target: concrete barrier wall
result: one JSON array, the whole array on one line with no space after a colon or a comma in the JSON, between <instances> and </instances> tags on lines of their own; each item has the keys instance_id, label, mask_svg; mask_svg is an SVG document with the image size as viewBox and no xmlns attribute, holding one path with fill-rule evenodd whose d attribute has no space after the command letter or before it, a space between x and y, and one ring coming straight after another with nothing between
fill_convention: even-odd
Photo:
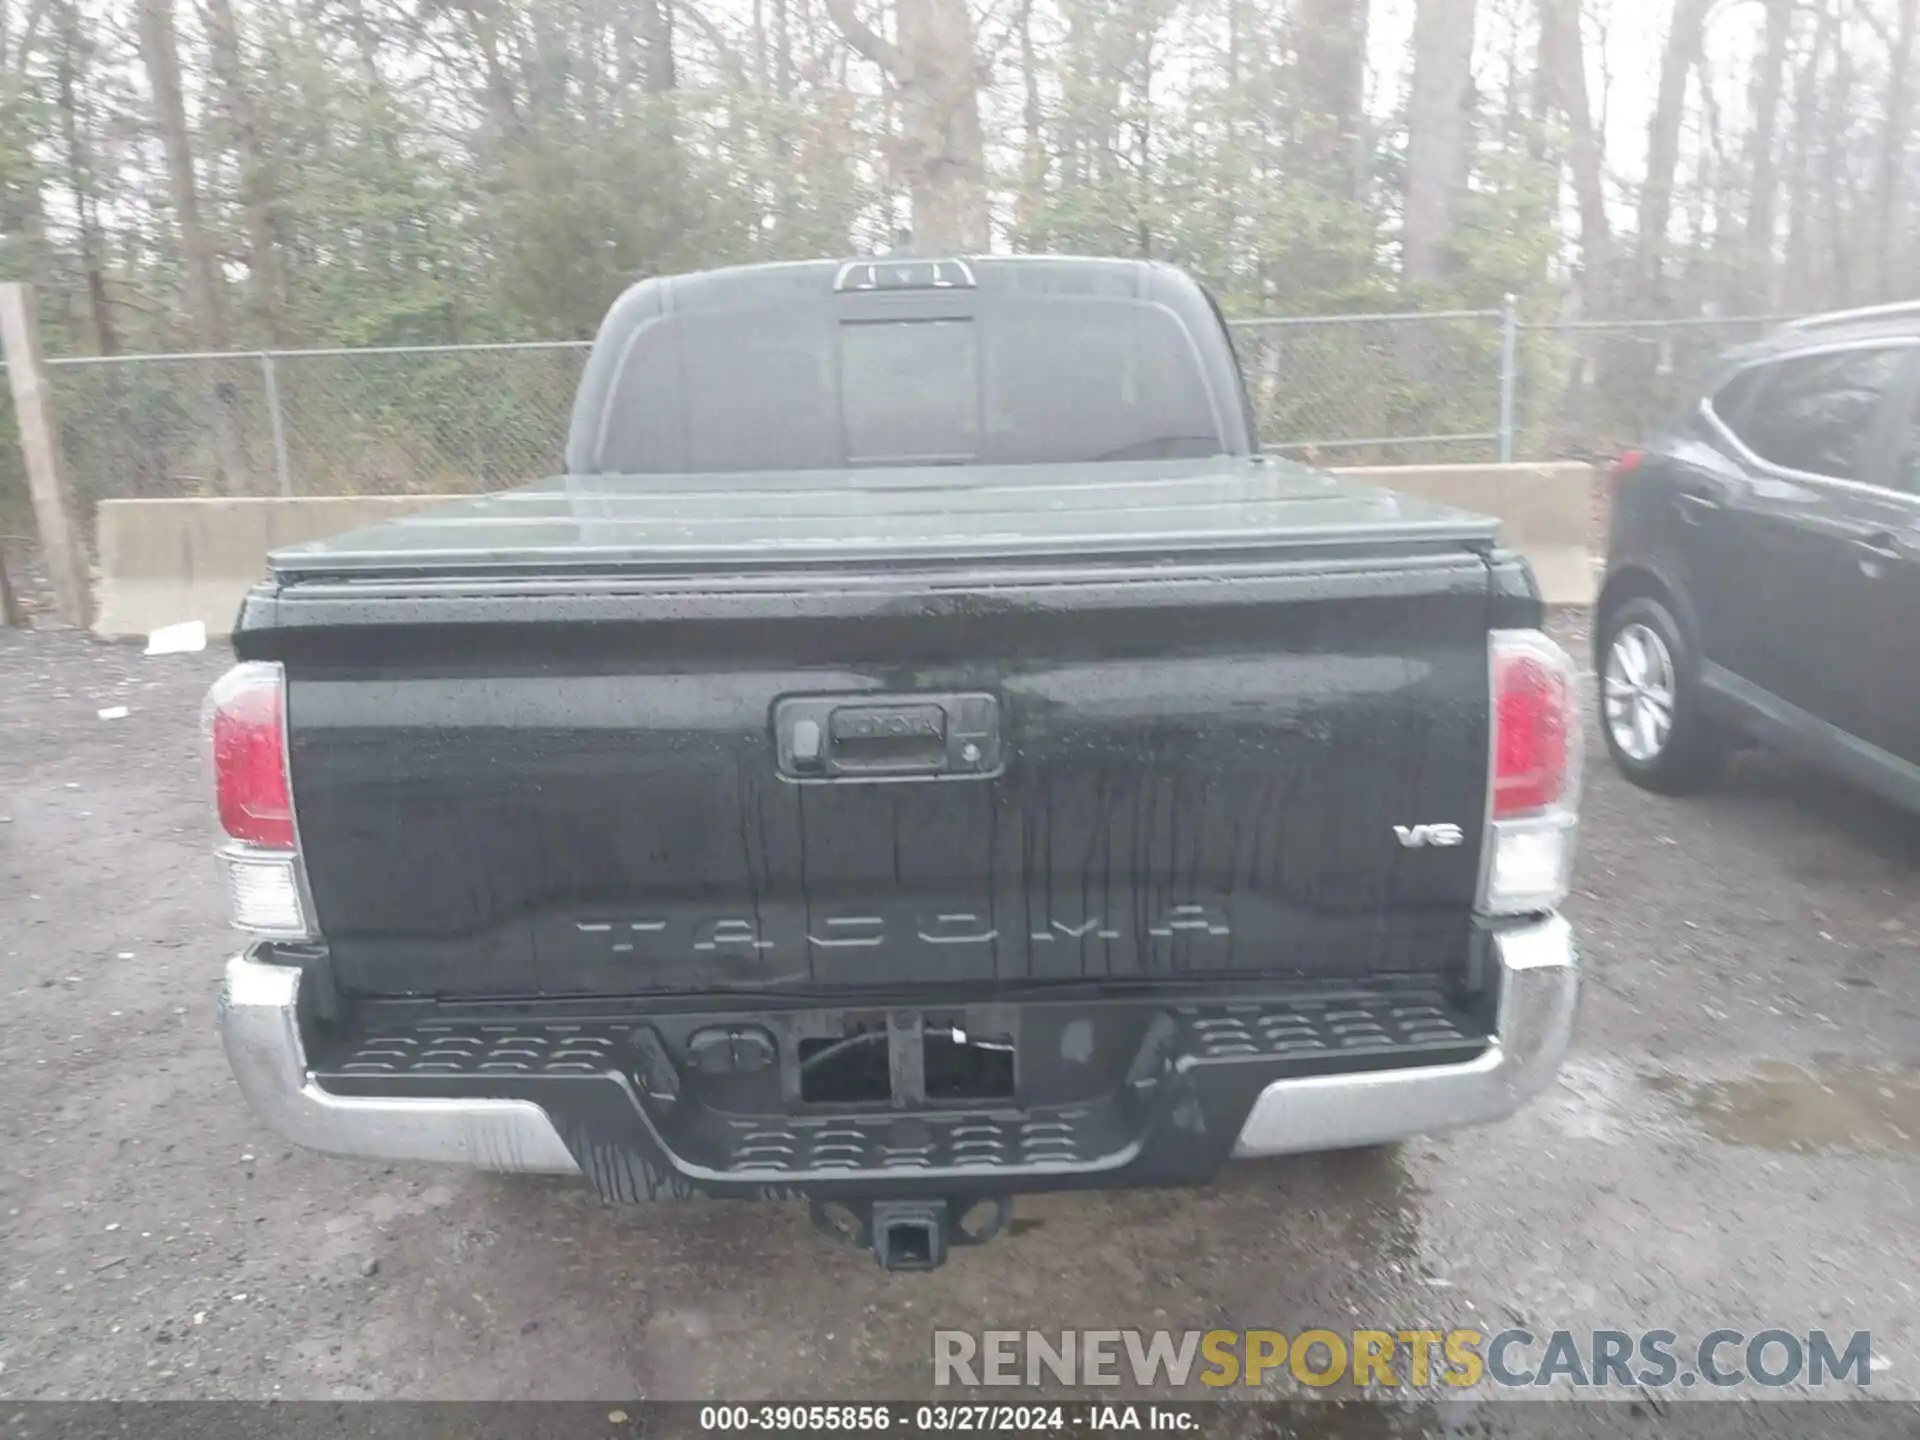
<instances>
[{"instance_id":1,"label":"concrete barrier wall","mask_svg":"<svg viewBox=\"0 0 1920 1440\"><path fill-rule=\"evenodd\" d=\"M142 636L163 625L200 619L216 637L228 634L245 590L263 575L265 556L273 549L354 530L456 498L444 496L115 500L101 503L98 514L97 633L115 637ZM1408 467L1343 471L1362 482L1444 502L1501 519L1508 543L1530 556L1549 604L1590 604L1594 588L1587 546L1590 470L1580 465Z\"/></svg>"},{"instance_id":2,"label":"concrete barrier wall","mask_svg":"<svg viewBox=\"0 0 1920 1440\"><path fill-rule=\"evenodd\" d=\"M113 637L142 636L164 625L201 619L213 636L228 635L245 591L264 575L266 555L274 549L340 534L446 502L448 496L108 500L101 503L97 514L96 633Z\"/></svg>"},{"instance_id":3,"label":"concrete barrier wall","mask_svg":"<svg viewBox=\"0 0 1920 1440\"><path fill-rule=\"evenodd\" d=\"M1593 467L1578 463L1354 468L1338 472L1358 482L1383 487L1500 519L1505 542L1528 556L1547 604L1557 606L1587 606L1597 597L1593 544L1604 538L1591 536Z\"/></svg>"}]
</instances>

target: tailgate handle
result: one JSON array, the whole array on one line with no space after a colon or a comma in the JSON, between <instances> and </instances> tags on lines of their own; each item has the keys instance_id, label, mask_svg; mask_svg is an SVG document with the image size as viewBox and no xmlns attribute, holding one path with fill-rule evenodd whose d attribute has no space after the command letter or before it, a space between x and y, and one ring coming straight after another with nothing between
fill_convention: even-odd
<instances>
[{"instance_id":1,"label":"tailgate handle","mask_svg":"<svg viewBox=\"0 0 1920 1440\"><path fill-rule=\"evenodd\" d=\"M987 778L999 774L1003 765L998 700L992 694L976 693L889 696L845 695L789 697L776 703L773 716L778 765L783 778L804 783L892 779Z\"/></svg>"},{"instance_id":2,"label":"tailgate handle","mask_svg":"<svg viewBox=\"0 0 1920 1440\"><path fill-rule=\"evenodd\" d=\"M844 706L831 713L828 734L828 759L841 770L855 770L865 773L930 773L944 769L947 758L946 711L938 704Z\"/></svg>"}]
</instances>

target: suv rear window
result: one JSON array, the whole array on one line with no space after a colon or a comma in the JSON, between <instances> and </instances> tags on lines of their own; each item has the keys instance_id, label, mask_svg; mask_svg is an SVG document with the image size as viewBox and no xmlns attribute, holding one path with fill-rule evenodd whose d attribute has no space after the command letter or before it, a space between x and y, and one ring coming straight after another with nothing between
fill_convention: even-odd
<instances>
[{"instance_id":1,"label":"suv rear window","mask_svg":"<svg viewBox=\"0 0 1920 1440\"><path fill-rule=\"evenodd\" d=\"M1714 411L1724 424L1740 433L1739 428L1743 423L1748 403L1769 372L1766 366L1752 366L1740 371L1727 380L1711 398Z\"/></svg>"},{"instance_id":2,"label":"suv rear window","mask_svg":"<svg viewBox=\"0 0 1920 1440\"><path fill-rule=\"evenodd\" d=\"M1912 493L1920 494L1920 393L1916 393L1908 411L1900 436L1900 447L1894 484L1898 487Z\"/></svg>"},{"instance_id":3,"label":"suv rear window","mask_svg":"<svg viewBox=\"0 0 1920 1440\"><path fill-rule=\"evenodd\" d=\"M669 315L646 325L623 362L609 408L598 468L624 473L709 473L729 471L825 469L864 465L950 463L1012 464L1207 457L1229 450L1194 340L1177 316L1158 306L1116 296L1020 296L1015 303L985 306L975 318L852 320L809 308L705 311Z\"/></svg>"},{"instance_id":4,"label":"suv rear window","mask_svg":"<svg viewBox=\"0 0 1920 1440\"><path fill-rule=\"evenodd\" d=\"M1728 414L1716 397L1716 412L1750 450L1768 463L1803 473L1847 480L1858 479L1860 453L1872 430L1887 389L1900 370L1908 350L1884 347L1802 355L1756 368L1760 388L1738 414Z\"/></svg>"}]
</instances>

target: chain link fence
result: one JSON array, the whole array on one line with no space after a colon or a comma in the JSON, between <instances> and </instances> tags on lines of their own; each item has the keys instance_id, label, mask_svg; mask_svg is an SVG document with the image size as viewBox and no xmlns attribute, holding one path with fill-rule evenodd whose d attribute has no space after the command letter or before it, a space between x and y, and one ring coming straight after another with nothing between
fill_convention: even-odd
<instances>
[{"instance_id":1,"label":"chain link fence","mask_svg":"<svg viewBox=\"0 0 1920 1440\"><path fill-rule=\"evenodd\" d=\"M1572 322L1520 326L1514 370L1517 424L1515 452L1519 459L1591 458L1613 454L1646 438L1648 431L1674 418L1676 411L1696 399L1707 372L1727 349L1759 338L1792 316L1711 319Z\"/></svg>"},{"instance_id":2,"label":"chain link fence","mask_svg":"<svg viewBox=\"0 0 1920 1440\"><path fill-rule=\"evenodd\" d=\"M1234 341L1264 447L1330 464L1377 464L1484 458L1498 451L1501 438L1502 356L1514 317L1503 311L1455 311L1396 314L1244 320L1233 324Z\"/></svg>"},{"instance_id":3,"label":"chain link fence","mask_svg":"<svg viewBox=\"0 0 1920 1440\"><path fill-rule=\"evenodd\" d=\"M85 517L101 499L163 496L430 493L501 488L558 471L574 389L588 349L586 341L545 343L53 359L49 363L70 483ZM1231 327L1263 442L1268 448L1328 465L1595 457L1637 440L1687 397L1703 371L1726 346L1763 333L1775 319L1522 324L1511 310L1241 320ZM26 533L26 488L9 408L0 408L0 535Z\"/></svg>"},{"instance_id":4,"label":"chain link fence","mask_svg":"<svg viewBox=\"0 0 1920 1440\"><path fill-rule=\"evenodd\" d=\"M104 499L209 495L305 495L427 493L498 488L553 473L559 468L567 418L588 345L564 343L295 351L251 354L78 358L49 360L70 485L85 509Z\"/></svg>"}]
</instances>

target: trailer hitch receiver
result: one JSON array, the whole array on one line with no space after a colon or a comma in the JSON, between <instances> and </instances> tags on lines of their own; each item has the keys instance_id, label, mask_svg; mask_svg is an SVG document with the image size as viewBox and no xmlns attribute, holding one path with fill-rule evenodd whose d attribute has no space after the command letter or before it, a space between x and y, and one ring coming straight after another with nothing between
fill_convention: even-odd
<instances>
[{"instance_id":1,"label":"trailer hitch receiver","mask_svg":"<svg viewBox=\"0 0 1920 1440\"><path fill-rule=\"evenodd\" d=\"M942 1199L890 1201L813 1200L810 1214L816 1230L832 1240L872 1252L881 1268L891 1271L931 1271L945 1263L951 1248L987 1243L1005 1229L1013 1207L1008 1197L962 1200Z\"/></svg>"},{"instance_id":2,"label":"trailer hitch receiver","mask_svg":"<svg viewBox=\"0 0 1920 1440\"><path fill-rule=\"evenodd\" d=\"M947 1207L945 1202L879 1202L872 1207L873 1252L883 1270L924 1271L939 1268L946 1256Z\"/></svg>"}]
</instances>

